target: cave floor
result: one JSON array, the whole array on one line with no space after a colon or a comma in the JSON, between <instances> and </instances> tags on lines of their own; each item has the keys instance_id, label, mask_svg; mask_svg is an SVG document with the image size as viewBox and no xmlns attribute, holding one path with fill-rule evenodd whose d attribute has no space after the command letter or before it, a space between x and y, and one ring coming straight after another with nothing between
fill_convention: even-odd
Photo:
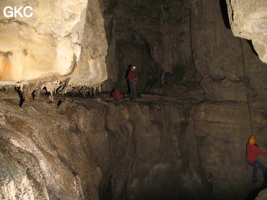
<instances>
[{"instance_id":1,"label":"cave floor","mask_svg":"<svg viewBox=\"0 0 267 200\"><path fill-rule=\"evenodd\" d=\"M87 96L85 97L80 95L70 94L66 95L62 95L58 94L54 95L54 100L52 103L49 98L46 94L42 93L36 100L52 104L57 104L61 101L65 100L66 99L70 99L74 101L78 101L84 103L88 101L97 101L104 102L125 103L129 102L130 103L134 103L134 102L143 104L150 103L165 103L163 104L172 103L200 103L194 99L180 99L176 97L164 96L153 94L142 94L137 97L131 102L128 96L124 95L120 100L114 100L114 98L108 93L98 93L94 96ZM6 91L0 91L0 99L6 101L11 102L14 104L19 105L20 99L19 94L15 91L8 90ZM26 105L30 102L34 100L35 99L30 98L30 99L23 102L22 107Z\"/></svg>"}]
</instances>

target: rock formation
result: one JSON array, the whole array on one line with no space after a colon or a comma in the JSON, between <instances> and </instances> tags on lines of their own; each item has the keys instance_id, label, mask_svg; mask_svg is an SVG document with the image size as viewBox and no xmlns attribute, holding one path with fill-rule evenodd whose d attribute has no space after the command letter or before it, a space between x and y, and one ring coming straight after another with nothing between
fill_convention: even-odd
<instances>
[{"instance_id":1,"label":"rock formation","mask_svg":"<svg viewBox=\"0 0 267 200\"><path fill-rule=\"evenodd\" d=\"M226 2L222 0L158 1L93 0L89 1L76 0L71 2L58 1L27 1L33 8L33 18L18 17L6 19L1 12L0 34L1 84L5 86L0 90L0 131L1 187L0 194L3 199L61 199L68 200L145 199L246 199L250 191L262 183L251 185L251 168L246 169L245 154L245 147L248 137L252 134L256 135L259 145L266 151L266 85L267 69L255 53L256 49L262 61L266 50L258 45L263 40L251 33L255 50L249 41L234 36L240 27L237 22L246 19L234 13L238 11L243 12L238 1L228 1L228 13ZM126 68L130 63L136 65L137 87L142 96L132 103L127 98L115 102L108 94L112 88L118 88L126 98L127 89L124 76ZM76 94L87 94L80 89L86 86L94 88L93 93L101 83L104 91L93 98L80 98ZM73 91L69 95L53 95L54 101L49 103L43 90L35 90L45 87L51 95L56 89ZM17 5L19 1L1 0L0 8ZM257 1L262 8L254 8L260 10L264 8L264 1ZM32 99L30 95L40 93L39 98ZM241 32L243 37L250 39L246 31ZM9 85L18 85L15 92ZM244 3L245 13L249 3ZM22 102L16 92L22 95ZM251 26L260 27L253 22ZM230 23L227 18L229 12Z\"/></svg>"},{"instance_id":2,"label":"rock formation","mask_svg":"<svg viewBox=\"0 0 267 200\"><path fill-rule=\"evenodd\" d=\"M262 191L261 191L258 196L257 196L255 200L262 200L266 199L267 195L266 197L267 191L267 189L266 189Z\"/></svg>"},{"instance_id":3,"label":"rock formation","mask_svg":"<svg viewBox=\"0 0 267 200\"><path fill-rule=\"evenodd\" d=\"M19 82L26 84L30 82L51 82L69 79L68 84L73 86L80 85L85 85L90 87L94 87L101 84L107 77L105 62L105 58L107 49L107 43L103 26L103 17L99 5L97 1L90 1L90 6L87 7L87 0L77 0L69 2L60 0L52 1L38 1L23 3L19 0L12 1L6 0L2 0L0 4L1 11L0 15L1 19L0 36L1 41L0 56L1 84L15 84ZM27 17L18 15L11 17L7 17L12 10L20 7L24 8L29 5L33 9L26 12L32 12L32 17Z\"/></svg>"},{"instance_id":4,"label":"rock formation","mask_svg":"<svg viewBox=\"0 0 267 200\"><path fill-rule=\"evenodd\" d=\"M267 63L267 51L266 53L267 45L266 47L267 42L266 33L267 29L266 22L267 13L266 12L267 6L267 2L263 0L257 1L230 0L227 0L228 7L229 17L230 22L232 31L235 36L247 39L252 41L254 47L260 58L262 62Z\"/></svg>"},{"instance_id":5,"label":"rock formation","mask_svg":"<svg viewBox=\"0 0 267 200\"><path fill-rule=\"evenodd\" d=\"M1 174L1 190L0 194L2 199L18 197L22 199L73 199L151 199L172 199L183 197L193 199L199 199L200 193L205 198L212 197L212 192L202 167L199 163L197 142L190 118L190 113L193 108L191 104L179 100L162 98L160 102L156 99L150 107L151 98L140 99L135 103L130 103L128 99L117 102L112 102L109 97L99 97L94 99L68 98L62 101L59 107L55 104L47 104L44 99L27 102L22 108L12 105L19 100L15 92L9 91L2 91L1 96L6 99L1 101L1 125L0 129L1 145Z\"/></svg>"}]
</instances>

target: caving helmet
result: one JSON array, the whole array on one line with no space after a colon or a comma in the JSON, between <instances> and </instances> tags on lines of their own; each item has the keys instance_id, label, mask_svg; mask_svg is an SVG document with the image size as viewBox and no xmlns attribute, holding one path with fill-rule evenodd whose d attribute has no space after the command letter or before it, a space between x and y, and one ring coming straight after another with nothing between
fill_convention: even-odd
<instances>
[{"instance_id":1,"label":"caving helmet","mask_svg":"<svg viewBox=\"0 0 267 200\"><path fill-rule=\"evenodd\" d=\"M256 144L256 140L255 136L252 135L249 139L249 144L253 145Z\"/></svg>"}]
</instances>

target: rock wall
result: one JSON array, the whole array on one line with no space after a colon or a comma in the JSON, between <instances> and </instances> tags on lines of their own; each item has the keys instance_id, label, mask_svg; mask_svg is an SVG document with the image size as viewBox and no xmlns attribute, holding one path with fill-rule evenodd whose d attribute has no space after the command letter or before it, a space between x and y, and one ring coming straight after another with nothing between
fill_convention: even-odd
<instances>
[{"instance_id":1,"label":"rock wall","mask_svg":"<svg viewBox=\"0 0 267 200\"><path fill-rule=\"evenodd\" d=\"M104 4L105 12L104 16L107 21L106 28L110 42L107 60L109 79L105 84L119 89L125 93L126 87L124 76L125 69L129 63L135 63L137 67L136 73L140 81L137 86L137 91L154 93L175 96L181 99L189 99L193 102L199 103L193 116L195 133L199 147L200 162L204 164L208 179L213 185L215 196L224 199L238 198L245 197L248 189L254 187L249 184L251 172L246 169L245 160L245 145L249 136L253 134L257 136L260 144L265 149L265 117L266 65L259 60L256 50L259 54L254 42L234 37L235 30L246 30L236 26L231 17L237 21L250 17L248 8L245 12L240 9L252 3L231 1L234 8L246 17L238 19L238 14L228 15L227 6L226 2L221 0L213 1L200 1L196 0L189 3L184 1L167 1L163 3L156 1L152 5L148 2L142 3L138 2L130 3L111 2ZM259 38L264 27L253 22L253 27L263 27L258 34L254 28L250 36ZM264 2L260 1L252 6L253 12L259 4L259 10L264 9ZM233 168L234 175L223 170ZM169 53L168 48L173 50ZM181 12L183 17L179 18ZM264 17L260 20L264 22ZM244 188L239 186L244 184ZM265 50L262 48L263 55ZM142 71L144 67L146 71Z\"/></svg>"},{"instance_id":2,"label":"rock wall","mask_svg":"<svg viewBox=\"0 0 267 200\"><path fill-rule=\"evenodd\" d=\"M54 1L31 1L23 2L19 0L12 1L4 0L0 2L0 15L1 19L0 34L1 43L0 52L0 85L15 84L20 81L27 85L30 82L50 82L64 80L68 79L68 84L75 86L78 85L94 86L99 85L107 78L105 62L105 58L107 49L107 43L103 26L103 19L98 2L93 0L89 2L90 6L87 7L88 0L78 0L70 2L60 0ZM19 11L23 14L23 9L28 5L31 9L26 10L27 15L33 14L29 17L21 16L17 13L14 17L9 16L12 9L22 7Z\"/></svg>"},{"instance_id":3,"label":"rock wall","mask_svg":"<svg viewBox=\"0 0 267 200\"><path fill-rule=\"evenodd\" d=\"M132 104L128 99L114 102L108 97L91 99L85 98L68 98L58 97L59 105L46 103L44 95L42 99L25 103L22 108L18 107L19 98L14 91L2 91L0 103L2 105L0 130L1 144L1 170L5 173L1 174L1 187L0 194L2 199L19 196L24 200L31 198L36 199L122 199L198 199L200 194L204 199L213 197L210 184L206 178L204 168L199 164L198 145L191 124L191 111L195 108L192 104L172 99L161 99L160 103L156 99L152 103L150 98L141 100Z\"/></svg>"},{"instance_id":4,"label":"rock wall","mask_svg":"<svg viewBox=\"0 0 267 200\"><path fill-rule=\"evenodd\" d=\"M172 96L181 96L189 90L199 89L198 84L200 77L194 66L191 56L190 9L190 2L186 1L176 1L172 0L166 1L142 1L127 2L120 0L116 1L103 2L103 15L105 19L105 27L109 43L108 54L106 60L109 77L107 81L103 84L103 90L108 91L115 87L124 93L128 92L125 80L125 73L129 64L134 64L136 67L136 74L138 78L137 84L138 92L145 93L154 93Z\"/></svg>"},{"instance_id":5,"label":"rock wall","mask_svg":"<svg viewBox=\"0 0 267 200\"><path fill-rule=\"evenodd\" d=\"M265 134L265 119L264 115L265 105L265 87L266 68L265 64L260 61L254 52L250 42L245 40L233 37L228 25L225 20L226 12L223 1L198 1L194 10L192 26L193 41L192 42L195 65L202 76L201 85L204 91L204 95L209 101L198 106L195 117L196 117L195 129L199 144L200 159L205 166L206 171L211 177L216 195L223 199L231 199L235 198L242 199L241 196L246 196L247 188L252 187L248 184L251 180L251 168L246 171L245 151L245 147L248 137L253 134L257 137L261 147L266 151L265 144L266 139ZM226 171L222 169L231 169ZM243 184L243 188L239 187Z\"/></svg>"},{"instance_id":6,"label":"rock wall","mask_svg":"<svg viewBox=\"0 0 267 200\"><path fill-rule=\"evenodd\" d=\"M59 113L56 104L52 106L43 101L39 101L31 102L23 108L18 107L18 97L16 93L12 93L15 95L5 95L1 102L2 107L1 112L1 126L0 130L1 138L1 171L5 172L1 174L1 191L0 193L1 199L56 199L98 199L98 186L101 176L90 159L89 160L82 148L82 142L80 136L80 132L76 124L65 116Z\"/></svg>"},{"instance_id":7,"label":"rock wall","mask_svg":"<svg viewBox=\"0 0 267 200\"><path fill-rule=\"evenodd\" d=\"M60 44L73 46L72 39L76 41L80 49L77 54L67 47L61 47L71 53L72 59L65 61L74 68L63 68L71 71L70 83L93 86L102 82L107 77L104 60L108 41L108 53L106 59L108 78L103 87L107 92L115 87L126 93L126 86L124 76L127 65L131 63L137 66L138 92L159 94L174 97L150 96L146 95L132 103L125 99L115 103L108 97L91 99L63 98L57 99L59 104L47 104L43 98L37 101L26 101L22 107L18 107L19 98L8 91L1 91L1 154L2 187L1 194L5 199L20 196L25 199L32 197L42 199L137 199L199 199L199 195L205 199L244 199L250 190L257 186L251 184L251 169L247 170L245 164L245 145L249 136L255 134L261 147L266 151L266 86L265 82L267 75L266 65L259 60L250 42L233 36L225 19L226 11L222 0L166 1L127 2L115 1L89 1L85 12L85 2L78 3L79 17L86 20L77 21L80 28L60 29L60 33L53 33L53 27L44 25L39 31L52 31L50 35L41 35L24 21L21 26L18 19L1 20L1 43L2 74L2 80L11 80L11 64L16 55L32 59L37 56L41 45L46 52L47 62L59 61L60 57L55 56ZM66 32L71 33L77 31L67 42L59 43L55 38ZM28 76L24 67L16 69L18 77ZM40 62L45 72L53 63ZM63 6L61 1L55 1L52 7ZM30 45L31 52L23 49L26 44ZM42 75L29 69L39 79ZM71 5L71 13L75 11L75 6ZM15 44L22 44L20 48L15 48ZM12 39L23 36L23 40ZM2 7L8 1L1 1ZM47 6L46 2L38 2Z\"/></svg>"},{"instance_id":8,"label":"rock wall","mask_svg":"<svg viewBox=\"0 0 267 200\"><path fill-rule=\"evenodd\" d=\"M144 96L133 103L126 99L114 102L110 96L103 95L96 98L56 97L58 103L47 103L47 98L44 94L37 100L25 102L22 107L18 106L19 98L15 91L1 91L1 120L0 127L1 149L1 187L0 194L2 198L12 198L19 195L23 200L31 198L36 199L139 199L211 199L244 199L256 185L251 185L251 171L246 169L245 162L245 146L250 126L246 102L208 102L199 104L167 97L153 96ZM257 116L263 123L260 129L264 129L264 117ZM261 131L257 131L257 137L260 138ZM259 140L260 145L264 144Z\"/></svg>"},{"instance_id":9,"label":"rock wall","mask_svg":"<svg viewBox=\"0 0 267 200\"><path fill-rule=\"evenodd\" d=\"M254 2L250 1L232 0L227 0L228 10L231 27L232 31L235 36L247 39L252 41L253 46L258 54L261 61L265 63L267 62L266 43L266 37L265 33L267 28L266 23L266 16L267 2L263 0Z\"/></svg>"}]
</instances>

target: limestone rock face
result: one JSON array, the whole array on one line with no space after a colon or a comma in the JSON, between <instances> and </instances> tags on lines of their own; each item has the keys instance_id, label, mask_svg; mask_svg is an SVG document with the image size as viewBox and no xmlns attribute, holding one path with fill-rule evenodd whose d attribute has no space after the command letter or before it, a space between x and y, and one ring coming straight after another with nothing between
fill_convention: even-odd
<instances>
[{"instance_id":1,"label":"limestone rock face","mask_svg":"<svg viewBox=\"0 0 267 200\"><path fill-rule=\"evenodd\" d=\"M233 199L231 198L243 199L246 195L246 188L238 187L243 183L250 182L251 180L250 174L246 168L246 162L245 160L246 150L245 146L247 138L249 137L250 123L248 116L247 103L207 103L198 107L195 114L195 133L199 146L199 157L205 169L209 180L214 186L213 191L219 199ZM224 170L222 169L233 169L231 170ZM230 188L234 190L232 192Z\"/></svg>"},{"instance_id":2,"label":"limestone rock face","mask_svg":"<svg viewBox=\"0 0 267 200\"><path fill-rule=\"evenodd\" d=\"M159 103L155 98L152 106L151 99L145 99L132 103L128 99L114 102L109 99L96 98L92 99L84 98L58 98L62 100L59 106L55 103L47 104L44 99L26 102L22 107L18 107L19 98L14 91L2 91L0 95L6 99L0 99L1 110L0 115L0 161L1 181L0 197L7 197L20 196L24 200L28 197L35 199L93 200L102 199L153 199L155 195L159 199L178 199L176 198L199 200L199 194L205 199L212 199L213 195L202 167L199 163L198 152L198 145L191 124L190 112L193 107L190 103L167 99L162 99Z\"/></svg>"},{"instance_id":3,"label":"limestone rock face","mask_svg":"<svg viewBox=\"0 0 267 200\"><path fill-rule=\"evenodd\" d=\"M1 141L0 156L1 162L0 166L1 174L1 184L0 196L5 197L22 196L22 200L27 200L28 196L43 199L89 200L104 199L152 199L156 196L160 199L191 199L195 200L206 199L244 199L248 191L243 184L250 182L250 172L246 169L244 160L245 150L245 140L250 134L250 121L246 102L206 102L198 105L189 102L167 97L153 96L144 97L131 102L127 99L114 101L108 96L93 98L56 97L60 104L46 104L46 96L41 96L39 100L28 101L22 107L18 106L19 98L14 91L1 91L0 134ZM261 112L264 107L261 103L254 101L253 110L259 109L257 115L258 139L263 132L266 119ZM233 169L234 173L229 172L229 168Z\"/></svg>"},{"instance_id":4,"label":"limestone rock face","mask_svg":"<svg viewBox=\"0 0 267 200\"><path fill-rule=\"evenodd\" d=\"M92 1L87 11L88 0L65 1L61 0L51 1L31 1L27 4L17 0L13 1L3 0L0 3L1 14L0 35L1 44L0 51L0 75L1 85L7 82L32 81L52 81L65 79L70 77L72 85L86 85L91 86L99 84L106 79L106 70L104 60L106 53L106 41L101 23L101 17L98 13L100 8L96 1ZM31 17L20 16L18 13L15 17L10 17L11 8L31 6L24 12L28 15L32 13ZM89 44L82 44L84 34ZM90 31L91 36L88 37L88 27L92 28ZM90 53L86 48L90 45ZM86 24L85 19L90 19ZM94 14L90 10L95 10ZM96 43L95 37L98 38ZM94 19L98 19L97 23ZM20 12L23 13L23 8ZM92 2L95 2L94 6Z\"/></svg>"},{"instance_id":5,"label":"limestone rock face","mask_svg":"<svg viewBox=\"0 0 267 200\"><path fill-rule=\"evenodd\" d=\"M255 200L263 200L267 198L267 189L265 189L261 191L258 195Z\"/></svg>"},{"instance_id":6,"label":"limestone rock face","mask_svg":"<svg viewBox=\"0 0 267 200\"><path fill-rule=\"evenodd\" d=\"M136 76L138 77L137 86L137 91L142 93L149 92L160 94L175 96L180 96L187 91L191 89L198 89L199 74L195 69L191 58L190 33L190 2L186 1L163 1L155 0L126 2L122 0L104 2L103 6L105 22L105 27L109 44L108 55L106 60L108 68L109 77L103 88L110 91L114 86L126 94L127 88L125 78L125 73L129 64L136 65Z\"/></svg>"},{"instance_id":7,"label":"limestone rock face","mask_svg":"<svg viewBox=\"0 0 267 200\"><path fill-rule=\"evenodd\" d=\"M1 188L0 195L1 199L15 199L19 198L23 200L30 199L48 199L47 192L42 190L45 189L29 178L28 174L27 173L20 163L3 154L2 152L3 152L4 147L2 147L0 158L1 162L0 166L1 176Z\"/></svg>"},{"instance_id":8,"label":"limestone rock face","mask_svg":"<svg viewBox=\"0 0 267 200\"><path fill-rule=\"evenodd\" d=\"M81 42L81 53L80 58L73 72L70 76L70 85L80 85L94 87L98 87L107 79L108 73L107 75L106 63L105 59L107 55L108 43L106 37L106 33L104 27L104 20L101 8L98 0L90 0L88 3L86 14L83 36Z\"/></svg>"},{"instance_id":9,"label":"limestone rock face","mask_svg":"<svg viewBox=\"0 0 267 200\"><path fill-rule=\"evenodd\" d=\"M1 174L1 182L0 199L15 199L19 198L24 200L33 199L62 199L67 200L90 199L98 199L98 193L97 188L100 182L101 174L94 165L83 150L83 146L81 138L81 133L77 125L73 120L69 121L67 117L59 112L56 105L52 106L45 102L39 101L31 102L22 109L17 106L13 107L15 102L18 101L18 96L14 93L15 96L9 96L8 102L0 101L2 106L0 124L1 145L0 156L1 162L0 166Z\"/></svg>"},{"instance_id":10,"label":"limestone rock face","mask_svg":"<svg viewBox=\"0 0 267 200\"><path fill-rule=\"evenodd\" d=\"M10 75L27 77L35 69L18 68L15 74L10 64L29 59L29 63L45 50L48 64L39 61L44 71L55 62L61 64L58 48L68 49L73 59L64 60L72 66L61 69L71 76L64 74L55 75L56 79L62 76L70 78L70 84L98 84L107 77L104 60L106 53L107 43L104 37L108 40L108 54L106 61L109 78L105 84L106 91L110 91L114 87L127 91L124 77L127 64L136 64L138 80L137 87L139 91L155 93L174 97L150 96L147 100L145 95L132 104L126 99L114 103L111 99L91 98L81 99L60 97L60 106L45 103L46 100L28 101L22 107L18 107L18 97L4 96L5 92L1 93L0 133L1 138L0 157L1 161L0 170L4 171L1 180L8 180L8 184L3 183L5 189L15 186L16 190L9 194L1 190L1 195L11 197L22 194L17 191L30 191L24 195L33 196L48 197L52 199L153 199L178 199L178 195L184 199L199 199L200 193L204 199L244 199L255 186L251 184L251 168L247 170L245 164L245 145L250 134L256 135L259 144L266 152L266 130L267 118L266 91L267 69L265 64L260 61L247 41L233 36L232 31L227 27L223 18L225 14L220 0L165 1L133 1L113 0L109 1L89 1L90 6L86 6L82 2L82 13L78 5L81 21L75 26L61 27L56 15L49 26L44 25L35 30L28 20L18 23L18 18L1 20L1 52L3 80L9 80ZM36 5L45 4L51 1L35 1ZM77 11L73 0L70 13ZM233 5L239 6L238 2L227 1ZM32 49L31 54L26 48L27 44ZM264 8L264 1L257 1ZM74 53L74 45L80 53ZM57 74L57 66L51 71ZM38 52L40 45L44 49ZM39 70L35 78L39 79ZM78 33L73 35L73 29ZM21 49L18 54L15 49ZM239 16L234 14L230 18ZM232 29L237 30L238 26Z\"/></svg>"},{"instance_id":11,"label":"limestone rock face","mask_svg":"<svg viewBox=\"0 0 267 200\"><path fill-rule=\"evenodd\" d=\"M248 184L251 182L251 168L246 171L245 160L245 145L249 136L255 133L261 146L266 152L266 146L265 127L266 119L264 115L266 108L265 100L266 98L266 86L265 81L267 77L266 65L259 60L257 56L253 53L250 43L243 39L232 36L232 33L223 19L227 10L223 10L222 1L196 1L192 18L192 36L193 56L196 67L202 76L201 83L207 101L197 107L196 111L195 120L196 135L199 146L200 159L203 163L210 181L214 183L214 193L221 199L244 199L249 191L246 187L240 188L241 182L246 183L248 188L252 189L254 187ZM229 169L233 169L233 174L227 170L223 172L222 169ZM229 172L232 177L227 177ZM258 174L259 178L263 178Z\"/></svg>"},{"instance_id":12,"label":"limestone rock face","mask_svg":"<svg viewBox=\"0 0 267 200\"><path fill-rule=\"evenodd\" d=\"M262 62L267 63L267 40L266 33L267 29L266 20L267 15L266 11L267 7L267 2L263 0L255 1L231 0L227 0L228 8L228 13L232 31L235 36L247 39L252 41L253 45L259 56Z\"/></svg>"}]
</instances>

